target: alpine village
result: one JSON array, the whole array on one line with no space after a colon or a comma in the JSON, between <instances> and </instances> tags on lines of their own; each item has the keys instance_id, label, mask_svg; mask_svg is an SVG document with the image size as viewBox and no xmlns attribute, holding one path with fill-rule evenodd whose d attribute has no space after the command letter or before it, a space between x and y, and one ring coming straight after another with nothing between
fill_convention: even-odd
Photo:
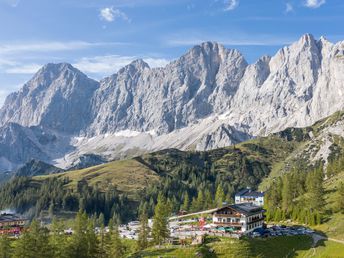
<instances>
[{"instance_id":1,"label":"alpine village","mask_svg":"<svg viewBox=\"0 0 344 258\"><path fill-rule=\"evenodd\" d=\"M0 0L0 258L295 258L344 258L344 0L130 0Z\"/></svg>"}]
</instances>

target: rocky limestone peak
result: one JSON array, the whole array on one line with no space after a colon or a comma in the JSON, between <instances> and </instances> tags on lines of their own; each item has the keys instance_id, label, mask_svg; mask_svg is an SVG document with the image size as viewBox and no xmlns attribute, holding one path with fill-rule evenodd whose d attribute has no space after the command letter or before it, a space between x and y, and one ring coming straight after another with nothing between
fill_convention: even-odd
<instances>
[{"instance_id":1,"label":"rocky limestone peak","mask_svg":"<svg viewBox=\"0 0 344 258\"><path fill-rule=\"evenodd\" d=\"M128 72L133 72L143 71L145 69L150 69L149 65L144 60L140 59L136 59L129 64L125 66L118 71L118 74Z\"/></svg>"}]
</instances>

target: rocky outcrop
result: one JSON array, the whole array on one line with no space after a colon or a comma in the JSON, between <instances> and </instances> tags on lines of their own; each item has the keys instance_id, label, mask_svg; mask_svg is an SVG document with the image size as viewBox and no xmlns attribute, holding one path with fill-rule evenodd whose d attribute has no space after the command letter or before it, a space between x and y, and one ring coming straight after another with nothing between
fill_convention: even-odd
<instances>
[{"instance_id":1,"label":"rocky outcrop","mask_svg":"<svg viewBox=\"0 0 344 258\"><path fill-rule=\"evenodd\" d=\"M2 138L0 145L0 163L7 167L16 166L32 158L38 158L65 167L76 165L83 155L97 155L108 160L130 156L153 150L172 148L205 150L234 144L256 136L280 131L288 127L305 127L337 111L344 109L344 42L333 44L322 37L317 41L311 34L306 34L294 43L281 49L272 57L264 56L253 64L248 64L238 51L229 49L215 42L207 42L193 48L181 57L162 68L151 68L142 60L137 60L124 67L115 74L97 82L89 78L69 64L49 64L43 67L20 91L9 96L0 112L0 134Z\"/></svg>"}]
</instances>

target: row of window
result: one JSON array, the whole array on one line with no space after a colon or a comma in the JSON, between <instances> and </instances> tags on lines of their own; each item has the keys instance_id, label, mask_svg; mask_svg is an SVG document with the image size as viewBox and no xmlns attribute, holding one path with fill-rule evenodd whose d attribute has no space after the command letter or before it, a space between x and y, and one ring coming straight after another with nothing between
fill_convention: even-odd
<instances>
[{"instance_id":1,"label":"row of window","mask_svg":"<svg viewBox=\"0 0 344 258\"><path fill-rule=\"evenodd\" d=\"M264 222L260 221L255 223L254 223L247 226L247 230L249 230L262 226L262 223Z\"/></svg>"}]
</instances>

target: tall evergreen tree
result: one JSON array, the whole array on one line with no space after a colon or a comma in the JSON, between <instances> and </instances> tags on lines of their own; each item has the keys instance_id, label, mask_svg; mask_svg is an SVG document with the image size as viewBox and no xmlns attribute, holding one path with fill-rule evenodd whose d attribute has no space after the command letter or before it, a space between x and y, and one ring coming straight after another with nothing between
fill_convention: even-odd
<instances>
[{"instance_id":1,"label":"tall evergreen tree","mask_svg":"<svg viewBox=\"0 0 344 258\"><path fill-rule=\"evenodd\" d=\"M137 250L143 250L147 248L149 243L148 244L149 230L148 223L148 219L147 215L146 210L143 210L140 216L140 229L138 237L137 246Z\"/></svg>"},{"instance_id":2,"label":"tall evergreen tree","mask_svg":"<svg viewBox=\"0 0 344 258\"><path fill-rule=\"evenodd\" d=\"M221 184L219 184L216 191L215 198L215 202L217 207L222 207L223 203L225 200L225 194L223 188Z\"/></svg>"},{"instance_id":3,"label":"tall evergreen tree","mask_svg":"<svg viewBox=\"0 0 344 258\"><path fill-rule=\"evenodd\" d=\"M322 211L323 209L324 203L324 199L323 178L323 171L321 166L320 168L308 173L306 181L306 187L308 195L308 198L307 203L310 209L313 210L318 211Z\"/></svg>"},{"instance_id":4,"label":"tall evergreen tree","mask_svg":"<svg viewBox=\"0 0 344 258\"><path fill-rule=\"evenodd\" d=\"M185 192L184 197L182 208L182 210L187 211L189 211L190 204L190 200L189 197L188 192Z\"/></svg>"},{"instance_id":5,"label":"tall evergreen tree","mask_svg":"<svg viewBox=\"0 0 344 258\"><path fill-rule=\"evenodd\" d=\"M338 212L344 213L344 183L342 182L341 182L338 188L336 196L335 206L335 210L340 211Z\"/></svg>"},{"instance_id":6,"label":"tall evergreen tree","mask_svg":"<svg viewBox=\"0 0 344 258\"><path fill-rule=\"evenodd\" d=\"M75 221L73 230L74 230L73 234L71 238L71 248L69 248L69 255L70 257L74 257L87 258L88 252L88 245L86 236L87 226L87 217L86 213L81 210L77 213Z\"/></svg>"},{"instance_id":7,"label":"tall evergreen tree","mask_svg":"<svg viewBox=\"0 0 344 258\"><path fill-rule=\"evenodd\" d=\"M48 258L53 257L51 248L49 244L49 233L47 229L40 227L40 224L35 219L31 224L29 229L18 241L15 248L14 257L19 258Z\"/></svg>"},{"instance_id":8,"label":"tall evergreen tree","mask_svg":"<svg viewBox=\"0 0 344 258\"><path fill-rule=\"evenodd\" d=\"M55 258L68 258L68 253L65 251L69 248L68 244L67 239L64 233L64 223L54 218L52 222L52 224L50 230L51 235L49 241L52 252L52 256Z\"/></svg>"},{"instance_id":9,"label":"tall evergreen tree","mask_svg":"<svg viewBox=\"0 0 344 258\"><path fill-rule=\"evenodd\" d=\"M10 258L12 252L11 243L9 239L5 233L4 235L0 235L0 258Z\"/></svg>"},{"instance_id":10,"label":"tall evergreen tree","mask_svg":"<svg viewBox=\"0 0 344 258\"><path fill-rule=\"evenodd\" d=\"M290 177L290 175L285 175L282 180L282 210L287 212L288 208L291 208L292 200L293 200L292 183Z\"/></svg>"},{"instance_id":11,"label":"tall evergreen tree","mask_svg":"<svg viewBox=\"0 0 344 258\"><path fill-rule=\"evenodd\" d=\"M166 201L162 194L159 194L158 199L158 201L154 211L153 225L152 230L152 235L155 243L161 245L166 239L169 235L168 226L168 211L166 207Z\"/></svg>"},{"instance_id":12,"label":"tall evergreen tree","mask_svg":"<svg viewBox=\"0 0 344 258\"><path fill-rule=\"evenodd\" d=\"M110 256L108 257L113 257L120 258L124 257L125 253L125 248L120 237L118 229L118 225L114 225L114 226L110 232L109 231L110 237L110 246L109 250Z\"/></svg>"}]
</instances>

